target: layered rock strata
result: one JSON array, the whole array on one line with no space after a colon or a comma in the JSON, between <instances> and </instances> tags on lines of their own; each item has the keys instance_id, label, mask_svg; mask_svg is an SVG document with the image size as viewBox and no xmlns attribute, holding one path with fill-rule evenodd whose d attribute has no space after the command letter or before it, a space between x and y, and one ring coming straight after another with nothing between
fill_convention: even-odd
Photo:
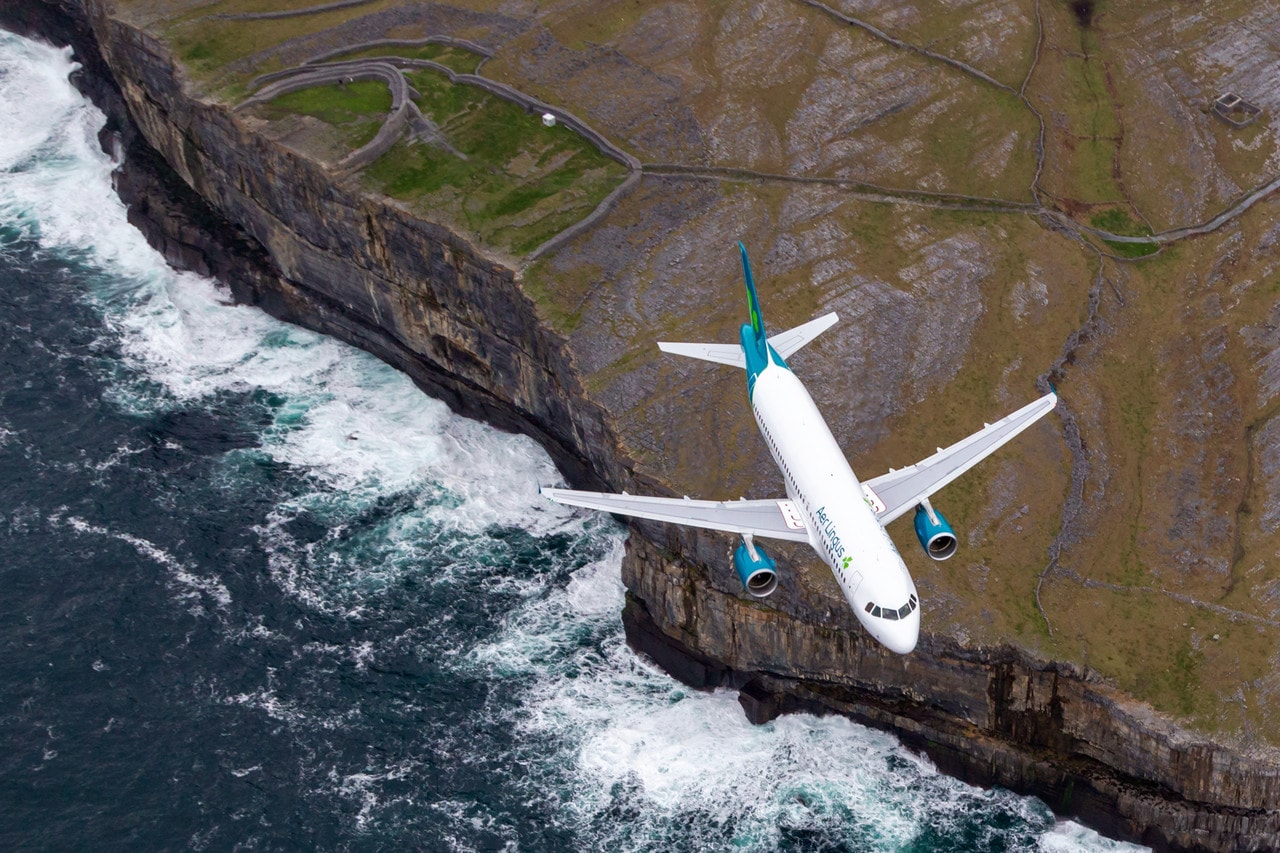
<instances>
[{"instance_id":1,"label":"layered rock strata","mask_svg":"<svg viewBox=\"0 0 1280 853\"><path fill-rule=\"evenodd\" d=\"M380 356L462 412L531 434L545 445L574 484L636 489L660 485L636 482L616 439L610 413L584 395L572 352L544 323L513 271L447 231L375 199L298 155L245 129L226 108L190 96L172 56L155 38L113 17L108 3L95 0L4 8L8 23L59 41L72 40L90 75L86 86L108 113L128 156L119 186L136 222L174 264L223 278L238 298L287 320L337 336ZM867 639L850 613L824 610L787 591L767 605L745 599L721 580L727 540L711 534L644 527L631 541L623 571L629 595L624 617L632 643L692 685L739 687L745 710L758 722L792 709L840 713L894 732L959 777L1039 794L1059 812L1078 816L1106 831L1168 849L1261 850L1280 847L1280 771L1265 752L1256 756L1187 734L1073 666L1038 659L1014 648L972 648L926 633L915 655L896 657Z\"/></svg>"}]
</instances>

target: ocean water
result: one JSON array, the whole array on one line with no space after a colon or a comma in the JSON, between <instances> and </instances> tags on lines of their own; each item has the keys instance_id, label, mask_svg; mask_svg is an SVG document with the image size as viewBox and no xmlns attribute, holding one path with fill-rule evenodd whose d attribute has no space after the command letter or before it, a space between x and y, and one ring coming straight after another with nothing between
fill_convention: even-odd
<instances>
[{"instance_id":1,"label":"ocean water","mask_svg":"<svg viewBox=\"0 0 1280 853\"><path fill-rule=\"evenodd\" d=\"M0 846L4 849L309 849L495 851L590 850L976 850L1137 850L1055 817L1039 800L955 782L887 735L835 718L789 716L759 727L747 724L732 693L689 691L626 648L620 624L622 531L607 519L571 512L538 498L533 484L560 479L547 456L533 442L457 417L390 368L351 348L234 305L218 282L171 271L128 224L109 183L114 166L95 143L102 116L68 85L69 53L0 32L0 635L5 663L0 669Z\"/></svg>"}]
</instances>

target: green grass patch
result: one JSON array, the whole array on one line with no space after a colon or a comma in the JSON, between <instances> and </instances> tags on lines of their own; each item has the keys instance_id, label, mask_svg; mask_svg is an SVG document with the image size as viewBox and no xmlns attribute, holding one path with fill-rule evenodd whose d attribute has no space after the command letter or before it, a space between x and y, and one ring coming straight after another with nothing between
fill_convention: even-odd
<instances>
[{"instance_id":1,"label":"green grass patch","mask_svg":"<svg viewBox=\"0 0 1280 853\"><path fill-rule=\"evenodd\" d=\"M510 102L472 86L452 84L443 74L424 70L408 75L420 95L416 101L420 110L434 121L462 158L440 146L404 140L364 171L375 189L468 230L490 244L524 254L588 214L626 175L624 167L605 157L585 139L564 126L544 127L539 117Z\"/></svg>"},{"instance_id":2,"label":"green grass patch","mask_svg":"<svg viewBox=\"0 0 1280 853\"><path fill-rule=\"evenodd\" d=\"M551 31L558 41L576 50L582 50L594 45L616 43L618 39L632 29L647 10L645 3L607 2L599 5L586 14L574 14L558 16L559 20L553 20L550 24Z\"/></svg>"},{"instance_id":3,"label":"green grass patch","mask_svg":"<svg viewBox=\"0 0 1280 853\"><path fill-rule=\"evenodd\" d=\"M1110 208L1093 215L1090 219L1090 224L1094 227L1116 235L1129 236L1149 236L1152 232L1146 225L1133 220L1123 208Z\"/></svg>"},{"instance_id":4,"label":"green grass patch","mask_svg":"<svg viewBox=\"0 0 1280 853\"><path fill-rule=\"evenodd\" d=\"M1164 670L1153 667L1139 673L1138 686L1140 695L1144 692L1157 709L1189 717L1196 713L1200 691L1200 669L1205 656L1192 648L1188 639L1182 639Z\"/></svg>"},{"instance_id":5,"label":"green grass patch","mask_svg":"<svg viewBox=\"0 0 1280 853\"><path fill-rule=\"evenodd\" d=\"M286 114L299 114L312 116L337 128L345 142L355 149L367 144L376 134L383 119L391 109L392 99L387 85L378 81L360 81L343 85L317 86L279 96L262 106L262 114L269 119L277 119Z\"/></svg>"},{"instance_id":6,"label":"green grass patch","mask_svg":"<svg viewBox=\"0 0 1280 853\"><path fill-rule=\"evenodd\" d=\"M442 148L402 142L366 169L365 173L383 193L404 200L412 200L449 186L470 189L479 177L474 167Z\"/></svg>"},{"instance_id":7,"label":"green grass patch","mask_svg":"<svg viewBox=\"0 0 1280 853\"><path fill-rule=\"evenodd\" d=\"M1139 237L1152 235L1151 229L1144 224L1133 220L1123 208L1114 207L1093 215L1090 219L1090 224L1094 227L1115 235ZM1104 239L1103 242L1118 256L1128 258L1137 258L1151 255L1159 251L1160 247L1158 243L1131 243Z\"/></svg>"},{"instance_id":8,"label":"green grass patch","mask_svg":"<svg viewBox=\"0 0 1280 853\"><path fill-rule=\"evenodd\" d=\"M1123 258L1137 258L1146 257L1157 253L1160 249L1159 245L1154 243L1128 243L1105 240L1103 242L1112 250L1113 254Z\"/></svg>"},{"instance_id":9,"label":"green grass patch","mask_svg":"<svg viewBox=\"0 0 1280 853\"><path fill-rule=\"evenodd\" d=\"M1122 132L1117 116L1117 106L1108 85L1107 74L1097 35L1089 30L1080 30L1066 8L1045 9L1049 22L1046 32L1047 48L1041 55L1042 68L1035 75L1032 96L1047 121L1046 165L1051 191L1056 195L1089 204L1123 202L1127 199L1116 175Z\"/></svg>"}]
</instances>

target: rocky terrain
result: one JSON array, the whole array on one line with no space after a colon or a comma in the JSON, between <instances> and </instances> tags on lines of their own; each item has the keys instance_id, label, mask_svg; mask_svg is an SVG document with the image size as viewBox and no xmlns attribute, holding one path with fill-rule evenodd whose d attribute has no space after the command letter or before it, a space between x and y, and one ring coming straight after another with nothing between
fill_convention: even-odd
<instances>
[{"instance_id":1,"label":"rocky terrain","mask_svg":"<svg viewBox=\"0 0 1280 853\"><path fill-rule=\"evenodd\" d=\"M913 657L888 656L861 633L827 571L806 549L784 549L782 588L764 604L744 598L729 564L727 537L643 525L624 566L632 641L691 682L743 686L744 705L759 719L788 708L831 709L895 729L958 774L1040 792L1055 807L1163 847L1261 850L1280 845L1280 716L1274 712L1280 644L1280 399L1277 177L1280 173L1280 4L1122 4L1033 0L933 4L857 2L569 3L260 2L256 0L69 0L64 4L98 46L142 137L202 200L249 264L232 265L193 221L177 218L143 179L133 197L170 256L227 276L241 298L370 348L461 408L541 437L575 483L706 497L769 497L781 489L731 371L661 356L653 340L732 340L743 315L734 240L751 249L768 324L781 329L834 309L843 322L794 360L860 474L908 464L1056 385L1064 402L1056 414L937 497L962 540L957 558L935 565L914 549L908 524L893 527L922 595L924 637ZM462 124L430 114L430 93L395 83L415 61L440 64L514 93L503 101L558 111L605 160L555 177L565 159L522 151L500 166L521 189L548 181L533 207L472 205L465 186L397 197L394 170L467 152ZM376 60L392 92L371 125L344 99L344 113L254 104L261 76L343 59L336 52L390 39L422 46L434 37L477 45L464 69L456 52ZM1210 115L1209 101L1233 90L1264 109L1256 123L1235 129ZM421 115L371 158L345 161L412 104ZM555 236L524 230L552 216L564 218ZM507 184L483 184L493 199L513 197Z\"/></svg>"}]
</instances>

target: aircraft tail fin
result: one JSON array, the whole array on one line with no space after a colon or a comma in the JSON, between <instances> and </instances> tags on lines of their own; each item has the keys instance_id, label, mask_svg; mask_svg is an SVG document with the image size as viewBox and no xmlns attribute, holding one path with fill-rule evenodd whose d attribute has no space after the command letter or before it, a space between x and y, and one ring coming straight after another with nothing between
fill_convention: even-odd
<instances>
[{"instance_id":1,"label":"aircraft tail fin","mask_svg":"<svg viewBox=\"0 0 1280 853\"><path fill-rule=\"evenodd\" d=\"M739 241L739 246L747 292L751 326L758 343L764 343L767 338L760 309L759 302L754 283L747 252L743 243Z\"/></svg>"},{"instance_id":2,"label":"aircraft tail fin","mask_svg":"<svg viewBox=\"0 0 1280 853\"><path fill-rule=\"evenodd\" d=\"M770 347L783 361L837 322L838 316L833 312L771 337L766 335L746 249L740 241L739 246L741 254L751 322L742 326L741 344L691 343L658 342L659 348L665 352L746 369L750 360L746 355L749 348L762 366L767 359L766 352Z\"/></svg>"},{"instance_id":3,"label":"aircraft tail fin","mask_svg":"<svg viewBox=\"0 0 1280 853\"><path fill-rule=\"evenodd\" d=\"M664 352L741 368L746 368L746 360L742 346L737 344L659 342L658 346ZM831 312L792 329L767 338L767 343L784 360L800 349L838 321L838 316Z\"/></svg>"}]
</instances>

